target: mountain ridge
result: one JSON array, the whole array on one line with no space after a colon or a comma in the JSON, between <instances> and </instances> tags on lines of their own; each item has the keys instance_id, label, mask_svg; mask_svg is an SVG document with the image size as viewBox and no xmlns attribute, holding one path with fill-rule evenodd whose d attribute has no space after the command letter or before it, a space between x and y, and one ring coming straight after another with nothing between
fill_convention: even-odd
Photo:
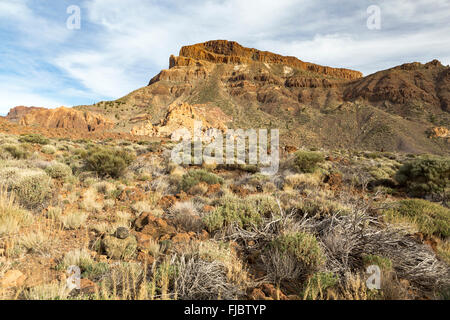
<instances>
[{"instance_id":1,"label":"mountain ridge","mask_svg":"<svg viewBox=\"0 0 450 320\"><path fill-rule=\"evenodd\" d=\"M233 41L217 40L182 47L178 58L172 55L169 60L169 67L151 78L149 84L115 101L103 101L91 106L78 106L73 109L98 114L115 124L108 131L140 136L136 133L152 134L154 127L165 121L172 109L171 117L175 117L178 123L189 122L194 118L203 119L213 110L220 110L224 115L220 126L228 128L279 128L282 144L322 148L346 148L417 153L449 154L449 139L447 135L429 133L448 130L450 123L450 69L436 60L423 64L416 62L401 65L363 77L361 73L353 70L325 67L304 62L294 57L285 57L272 53L244 47ZM188 115L184 110L196 110Z\"/></svg>"}]
</instances>

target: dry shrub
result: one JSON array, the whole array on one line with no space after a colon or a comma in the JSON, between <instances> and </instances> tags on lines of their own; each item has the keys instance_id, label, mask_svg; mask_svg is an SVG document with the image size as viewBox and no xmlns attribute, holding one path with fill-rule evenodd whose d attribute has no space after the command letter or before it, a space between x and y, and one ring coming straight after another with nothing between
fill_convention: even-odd
<instances>
[{"instance_id":1,"label":"dry shrub","mask_svg":"<svg viewBox=\"0 0 450 320\"><path fill-rule=\"evenodd\" d=\"M21 208L16 202L15 198L13 194L7 192L6 187L0 185L0 237L13 233L17 232L21 227L29 225L33 220L32 214L28 211Z\"/></svg>"},{"instance_id":2,"label":"dry shrub","mask_svg":"<svg viewBox=\"0 0 450 320\"><path fill-rule=\"evenodd\" d=\"M60 216L59 219L65 229L74 230L79 229L86 221L89 215L89 214L81 212L71 212L71 213L64 215Z\"/></svg>"},{"instance_id":3,"label":"dry shrub","mask_svg":"<svg viewBox=\"0 0 450 320\"><path fill-rule=\"evenodd\" d=\"M189 231L197 232L202 231L203 223L198 210L192 201L188 201L186 202L178 202L173 205L169 210L169 216L172 218L176 225L180 225L184 230Z\"/></svg>"},{"instance_id":4,"label":"dry shrub","mask_svg":"<svg viewBox=\"0 0 450 320\"><path fill-rule=\"evenodd\" d=\"M178 297L183 300L206 300L223 299L228 300L242 297L245 291L247 283L247 274L242 264L231 249L220 243L210 241L193 245L192 248L179 257L177 268L178 272L175 282Z\"/></svg>"}]
</instances>

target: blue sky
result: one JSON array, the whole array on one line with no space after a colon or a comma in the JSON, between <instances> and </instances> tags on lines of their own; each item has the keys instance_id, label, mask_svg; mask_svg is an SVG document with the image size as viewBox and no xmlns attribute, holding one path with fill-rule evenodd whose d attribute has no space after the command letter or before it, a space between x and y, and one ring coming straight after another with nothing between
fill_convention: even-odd
<instances>
[{"instance_id":1,"label":"blue sky","mask_svg":"<svg viewBox=\"0 0 450 320\"><path fill-rule=\"evenodd\" d=\"M303 60L325 65L355 69L367 74L407 62L417 61L426 62L436 58L446 65L450 64L450 0L276 0L192 0L188 1L166 0L0 0L0 116L16 105L52 107L95 103L99 101L116 99L147 84L150 78L167 67L170 54L177 54L181 46L216 39L234 40L246 46L297 57ZM65 24L69 16L66 11L71 4L81 7L81 29L69 30ZM381 30L370 30L367 26L367 7L377 5L381 10Z\"/></svg>"}]
</instances>

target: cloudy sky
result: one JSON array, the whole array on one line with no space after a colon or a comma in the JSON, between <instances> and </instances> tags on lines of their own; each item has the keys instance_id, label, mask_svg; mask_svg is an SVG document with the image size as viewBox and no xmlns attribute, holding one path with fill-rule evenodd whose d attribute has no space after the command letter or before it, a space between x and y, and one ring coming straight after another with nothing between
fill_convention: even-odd
<instances>
[{"instance_id":1,"label":"cloudy sky","mask_svg":"<svg viewBox=\"0 0 450 320\"><path fill-rule=\"evenodd\" d=\"M181 46L216 39L234 40L246 46L297 57L303 60L325 65L355 69L367 74L411 61L427 62L436 58L446 65L450 63L450 0L209 0L6 0L0 0L0 116L16 105L53 107L95 103L99 101L116 99L147 84L150 78L167 67L170 54L177 54ZM79 6L81 19L80 29L67 28L68 8L73 5ZM380 7L381 29L368 28L367 21L374 13L367 8L374 5Z\"/></svg>"}]
</instances>

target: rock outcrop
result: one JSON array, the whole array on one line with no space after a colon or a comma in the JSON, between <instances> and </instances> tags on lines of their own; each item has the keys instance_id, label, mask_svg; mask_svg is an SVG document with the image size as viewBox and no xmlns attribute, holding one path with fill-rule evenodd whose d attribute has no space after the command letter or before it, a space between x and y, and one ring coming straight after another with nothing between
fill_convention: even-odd
<instances>
[{"instance_id":1,"label":"rock outcrop","mask_svg":"<svg viewBox=\"0 0 450 320\"><path fill-rule=\"evenodd\" d=\"M45 108L37 107L18 106L11 109L10 110L6 117L7 120L14 122L19 122L21 118L32 111L38 110L39 111L46 110Z\"/></svg>"},{"instance_id":2,"label":"rock outcrop","mask_svg":"<svg viewBox=\"0 0 450 320\"><path fill-rule=\"evenodd\" d=\"M146 122L139 126L134 127L131 131L131 134L136 135L162 137L166 138L171 137L174 132L182 128L185 128L193 133L195 122L202 122L202 132L206 132L207 130L212 128L220 130L223 132L227 131L226 123L230 121L231 119L223 113L221 109L216 107L212 108L204 105L192 105L185 103L175 103L170 106L164 119L161 119L160 123L154 125L149 121Z\"/></svg>"},{"instance_id":3,"label":"rock outcrop","mask_svg":"<svg viewBox=\"0 0 450 320\"><path fill-rule=\"evenodd\" d=\"M349 80L358 79L363 76L361 72L347 69L326 67L302 61L294 57L280 55L265 51L244 47L234 41L218 40L188 46L184 46L180 51L179 57L171 56L170 61L170 68L178 66L183 66L202 65L202 60L216 64L249 64L256 62L271 64L279 64L289 66L296 69L309 71L332 77Z\"/></svg>"},{"instance_id":4,"label":"rock outcrop","mask_svg":"<svg viewBox=\"0 0 450 320\"><path fill-rule=\"evenodd\" d=\"M72 129L87 132L91 132L105 130L112 128L115 124L108 119L98 114L86 111L82 111L69 108L62 107L57 109L28 109L25 113L24 109L22 115L15 121L24 126L32 126L37 125L46 128L55 129L59 128L64 129Z\"/></svg>"}]
</instances>

